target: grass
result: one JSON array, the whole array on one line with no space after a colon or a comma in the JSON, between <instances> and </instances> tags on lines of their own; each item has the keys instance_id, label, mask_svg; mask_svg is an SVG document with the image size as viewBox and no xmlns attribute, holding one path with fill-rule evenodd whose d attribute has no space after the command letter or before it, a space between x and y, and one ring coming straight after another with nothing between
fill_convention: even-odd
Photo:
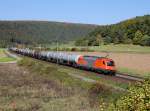
<instances>
[{"instance_id":1,"label":"grass","mask_svg":"<svg viewBox=\"0 0 150 111\"><path fill-rule=\"evenodd\" d=\"M11 57L9 57L4 53L5 49L1 49L0 47L0 62L9 62L17 60L16 59Z\"/></svg>"},{"instance_id":2,"label":"grass","mask_svg":"<svg viewBox=\"0 0 150 111\"><path fill-rule=\"evenodd\" d=\"M64 73L59 72L55 67L42 63L36 61L32 61L29 59L23 59L25 60L21 60L18 64L23 67L19 67L14 64L12 65L1 66L0 75L1 76L0 81L0 99L0 110L3 111L71 111L79 111L83 110L90 111L99 111L98 106L98 105L91 106L90 100L91 100L89 96L87 96L88 92L84 86L85 83L81 82L77 79L72 79L74 78L69 77Z\"/></svg>"},{"instance_id":3,"label":"grass","mask_svg":"<svg viewBox=\"0 0 150 111\"><path fill-rule=\"evenodd\" d=\"M65 66L58 66L60 67L59 70L63 72L68 73L77 74L85 77L91 79L95 80L100 83L103 84L104 84L111 87L117 87L125 89L127 89L129 85L128 83L122 83L111 80L106 80L106 79L101 77L101 74L97 74L93 72L86 72L83 70L81 70L69 67L65 68L63 67Z\"/></svg>"},{"instance_id":4,"label":"grass","mask_svg":"<svg viewBox=\"0 0 150 111\"><path fill-rule=\"evenodd\" d=\"M68 75L69 73L76 74L83 76L87 78L93 79L102 84L104 84L111 87L118 87L126 89L127 88L129 84L127 83L121 83L111 80L106 80L106 79L101 77L99 73L99 75L93 72L83 71L85 70L76 69L71 67L60 65L53 63L48 63L43 61L39 61L41 62L48 65L49 66L52 66L55 70L57 69L60 74L61 72L61 76L65 75L64 76L65 80L66 78L65 82L66 80L67 82L67 77L68 79L70 82L68 83L66 83L70 85L73 83L69 83L74 81L71 81L73 80L69 78L73 78ZM84 84L79 84L79 86L81 86L88 87L88 86L90 83L89 84L81 81L80 79L78 82L79 83L83 82L82 83ZM47 66L43 65L46 66L42 68L42 70L47 71L48 74L47 68L46 68ZM37 70L36 68L35 71L39 70L41 66L41 64L38 68L37 66ZM58 75L57 79L60 78L60 75ZM75 80L75 84L77 83ZM34 68L31 69L34 70ZM56 73L55 77L57 75ZM42 71L37 71L40 72ZM60 81L65 81L63 80Z\"/></svg>"},{"instance_id":5,"label":"grass","mask_svg":"<svg viewBox=\"0 0 150 111\"><path fill-rule=\"evenodd\" d=\"M137 70L127 68L123 67L119 67L118 70L118 71L122 73L126 73L130 75L141 77L148 78L150 77L150 72L137 71Z\"/></svg>"},{"instance_id":6,"label":"grass","mask_svg":"<svg viewBox=\"0 0 150 111\"><path fill-rule=\"evenodd\" d=\"M0 49L0 53L3 53L3 51L4 50Z\"/></svg>"},{"instance_id":7,"label":"grass","mask_svg":"<svg viewBox=\"0 0 150 111\"><path fill-rule=\"evenodd\" d=\"M48 77L49 78L54 79L52 80L57 80L63 82L64 85L69 86L81 86L82 88L86 88L90 86L91 85L90 83L86 83L77 79L75 79L70 76L68 76L67 72L65 72L61 70L60 71L61 67L57 66L57 64L50 64L42 61L38 62L28 58L26 58L22 60L18 63L21 65L25 66L33 72L33 73L38 72L38 74L43 74L43 75Z\"/></svg>"},{"instance_id":8,"label":"grass","mask_svg":"<svg viewBox=\"0 0 150 111\"><path fill-rule=\"evenodd\" d=\"M150 47L135 45L131 45L127 44L129 45L120 44L116 45L104 45L97 47L92 47L90 48L96 51L101 51L116 52L121 52L136 53L150 53Z\"/></svg>"},{"instance_id":9,"label":"grass","mask_svg":"<svg viewBox=\"0 0 150 111\"><path fill-rule=\"evenodd\" d=\"M35 64L35 67L31 68L33 70L31 71L36 71L40 73L43 73L43 70L45 73L45 70L48 75L48 73L51 68L49 68L49 66L53 68L54 68L55 71L58 70L58 73L61 73L59 74L55 74L55 77L57 77L53 79L55 79L58 78L56 79L61 78L60 79L64 78L64 79L60 81L66 81L66 85L67 84L71 85L73 82L73 80L70 78L73 78L68 75L69 73L76 74L83 76L90 79L93 79L102 84L104 84L111 87L118 87L126 89L129 85L128 83L124 83L111 80L106 80L106 79L101 77L99 73L99 75L93 72L83 71L85 70L76 69L71 67L60 65L54 63L50 63L39 60L41 61L39 62L44 64L44 67L40 67L42 66L42 64L37 67L36 64L37 66L37 64L33 62L32 65ZM82 84L78 84L79 86L83 86L82 88L88 87L88 86L92 84L84 82L82 82L80 79L78 82L76 81L74 82L75 84L78 83L84 83ZM26 61L28 61L28 59L30 60L30 58L25 58L26 59L25 61L28 63L24 63L22 64L26 64L27 66L27 64L30 66L30 62L29 63ZM21 62L24 62L24 60L23 58L23 61ZM60 77L60 74L62 75ZM77 78L76 80L78 80ZM32 59L31 60L32 62Z\"/></svg>"},{"instance_id":10,"label":"grass","mask_svg":"<svg viewBox=\"0 0 150 111\"><path fill-rule=\"evenodd\" d=\"M2 50L5 50L5 48L0 48L0 52Z\"/></svg>"},{"instance_id":11,"label":"grass","mask_svg":"<svg viewBox=\"0 0 150 111\"><path fill-rule=\"evenodd\" d=\"M54 85L49 87L53 88L53 87L57 89L57 92L52 91L48 92L51 94L53 92L50 99L49 100L47 96L44 101L48 101L47 103L43 103L43 101L41 105L42 98L41 91L38 96L34 90L33 94L35 92L35 95L41 100L34 100L40 102L39 104L40 108L45 108L41 110L45 110L49 111L52 107L56 110L55 111L59 110L64 111L70 110L75 111L83 110L90 111L95 111L99 110L99 106L101 98L107 105L111 103L125 93L117 90L114 90L113 87L106 85L106 82L90 83L74 78L68 75L68 73L75 73L81 75L82 71L64 66L62 66L55 64L49 63L28 58L25 58L18 62L19 66L22 66L29 70L31 74L30 73L29 79L31 75L35 75L35 78L31 78L30 82L34 82L34 79L39 78L41 79L37 81L40 86L41 82L39 81L44 81L47 83L52 84ZM89 78L96 78L96 74L95 77L93 76L88 76ZM43 93L49 94L47 93L46 89L42 91L44 92ZM61 93L61 96L56 97L58 93ZM67 89L67 93L66 91L61 91L62 90L66 89L65 90ZM103 79L99 78L100 82ZM62 88L60 91L60 86Z\"/></svg>"},{"instance_id":12,"label":"grass","mask_svg":"<svg viewBox=\"0 0 150 111\"><path fill-rule=\"evenodd\" d=\"M15 58L7 57L1 57L0 60L0 62L9 62L17 60Z\"/></svg>"},{"instance_id":13,"label":"grass","mask_svg":"<svg viewBox=\"0 0 150 111\"><path fill-rule=\"evenodd\" d=\"M69 45L65 44L63 45L59 45L58 49L61 50L71 51L72 48L76 48L78 52L79 51L82 51L82 48L87 50L88 51L93 51L106 52L104 51L111 52L116 52L131 53L150 53L150 47L137 45L133 45L127 44L128 45L124 44L118 44L116 45L112 44L108 45L94 46L89 46L85 47L75 46L68 44ZM56 50L56 46L50 46L51 48L49 49L53 49Z\"/></svg>"},{"instance_id":14,"label":"grass","mask_svg":"<svg viewBox=\"0 0 150 111\"><path fill-rule=\"evenodd\" d=\"M2 47L1 49L0 47L0 53L4 52L3 51Z\"/></svg>"}]
</instances>

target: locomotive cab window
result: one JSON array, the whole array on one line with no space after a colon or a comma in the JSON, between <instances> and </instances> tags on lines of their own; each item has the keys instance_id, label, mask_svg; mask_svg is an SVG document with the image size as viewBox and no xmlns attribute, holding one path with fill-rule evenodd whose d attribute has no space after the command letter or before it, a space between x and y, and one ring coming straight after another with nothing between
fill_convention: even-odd
<instances>
[{"instance_id":1,"label":"locomotive cab window","mask_svg":"<svg viewBox=\"0 0 150 111\"><path fill-rule=\"evenodd\" d=\"M105 62L103 61L104 66L105 64Z\"/></svg>"},{"instance_id":2,"label":"locomotive cab window","mask_svg":"<svg viewBox=\"0 0 150 111\"><path fill-rule=\"evenodd\" d=\"M107 66L114 66L114 62L112 61L108 61L107 64Z\"/></svg>"}]
</instances>

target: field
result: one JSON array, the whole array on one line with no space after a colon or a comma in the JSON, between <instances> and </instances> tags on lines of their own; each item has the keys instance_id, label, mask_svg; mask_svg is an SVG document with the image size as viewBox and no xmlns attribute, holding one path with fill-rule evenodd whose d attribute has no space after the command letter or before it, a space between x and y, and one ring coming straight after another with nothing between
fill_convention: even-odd
<instances>
[{"instance_id":1,"label":"field","mask_svg":"<svg viewBox=\"0 0 150 111\"><path fill-rule=\"evenodd\" d=\"M61 50L71 51L72 48L76 48L77 51L82 51L83 48L84 50L84 48L88 50L89 51L104 52L108 52L123 53L142 53L140 54L146 53L150 53L150 47L137 45L133 45L127 44L128 45L122 44L115 45L113 44L109 45L93 46L82 47L80 46L74 46L73 43L69 43L71 44L60 44L58 45L58 49ZM49 49L55 49L56 51L56 45L52 45L54 46L46 46L51 48Z\"/></svg>"},{"instance_id":2,"label":"field","mask_svg":"<svg viewBox=\"0 0 150 111\"><path fill-rule=\"evenodd\" d=\"M93 47L91 47L92 50L97 51L104 52L102 51L106 52L104 51L113 52L117 52L132 53L150 53L150 47L141 46L137 45L133 45L127 44L129 45L120 44L118 45L104 45L97 47L99 46Z\"/></svg>"},{"instance_id":3,"label":"field","mask_svg":"<svg viewBox=\"0 0 150 111\"><path fill-rule=\"evenodd\" d=\"M40 62L27 58L29 59L25 58L19 62L17 66L17 64L1 64L0 67L0 77L1 75L0 82L0 93L1 91L0 100L0 110L17 111L35 111L33 110L40 111L71 111L99 111L101 107L103 109L109 108L108 107L109 103L113 103L117 98L126 93L119 90L114 89L115 84L111 87L102 82L94 84L95 83L89 83L76 78L74 78L68 75L68 73L81 73L84 75L82 71L78 70L73 70L73 68L67 68L64 66L59 66L55 64L48 63L39 61ZM93 78L94 80L94 76L88 76L89 78ZM99 78L96 80L102 80L103 82L103 79Z\"/></svg>"}]
</instances>

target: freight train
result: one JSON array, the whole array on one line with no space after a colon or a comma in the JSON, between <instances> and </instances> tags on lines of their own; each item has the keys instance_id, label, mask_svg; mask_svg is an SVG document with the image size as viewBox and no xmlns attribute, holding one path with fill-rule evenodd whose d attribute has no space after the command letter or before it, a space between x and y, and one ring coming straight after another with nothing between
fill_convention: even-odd
<instances>
[{"instance_id":1,"label":"freight train","mask_svg":"<svg viewBox=\"0 0 150 111\"><path fill-rule=\"evenodd\" d=\"M65 52L48 51L39 51L33 50L26 48L27 49L14 48L10 48L10 51L12 51L18 54L20 54L26 56L32 57L34 58L43 60L59 64L64 65L72 66L73 67L88 70L100 73L111 75L115 75L116 71L115 64L113 60L109 58L96 56L79 55L73 54L69 54Z\"/></svg>"}]
</instances>

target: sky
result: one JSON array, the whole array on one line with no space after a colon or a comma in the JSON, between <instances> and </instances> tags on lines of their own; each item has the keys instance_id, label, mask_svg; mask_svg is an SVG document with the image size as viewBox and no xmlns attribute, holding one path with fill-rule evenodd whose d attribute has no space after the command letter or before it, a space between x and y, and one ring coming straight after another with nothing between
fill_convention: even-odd
<instances>
[{"instance_id":1,"label":"sky","mask_svg":"<svg viewBox=\"0 0 150 111\"><path fill-rule=\"evenodd\" d=\"M97 24L102 25L118 23L119 22L137 16L141 16L145 15L150 14L150 0L0 0L0 20L33 20L48 21L69 22L76 23Z\"/></svg>"}]
</instances>

